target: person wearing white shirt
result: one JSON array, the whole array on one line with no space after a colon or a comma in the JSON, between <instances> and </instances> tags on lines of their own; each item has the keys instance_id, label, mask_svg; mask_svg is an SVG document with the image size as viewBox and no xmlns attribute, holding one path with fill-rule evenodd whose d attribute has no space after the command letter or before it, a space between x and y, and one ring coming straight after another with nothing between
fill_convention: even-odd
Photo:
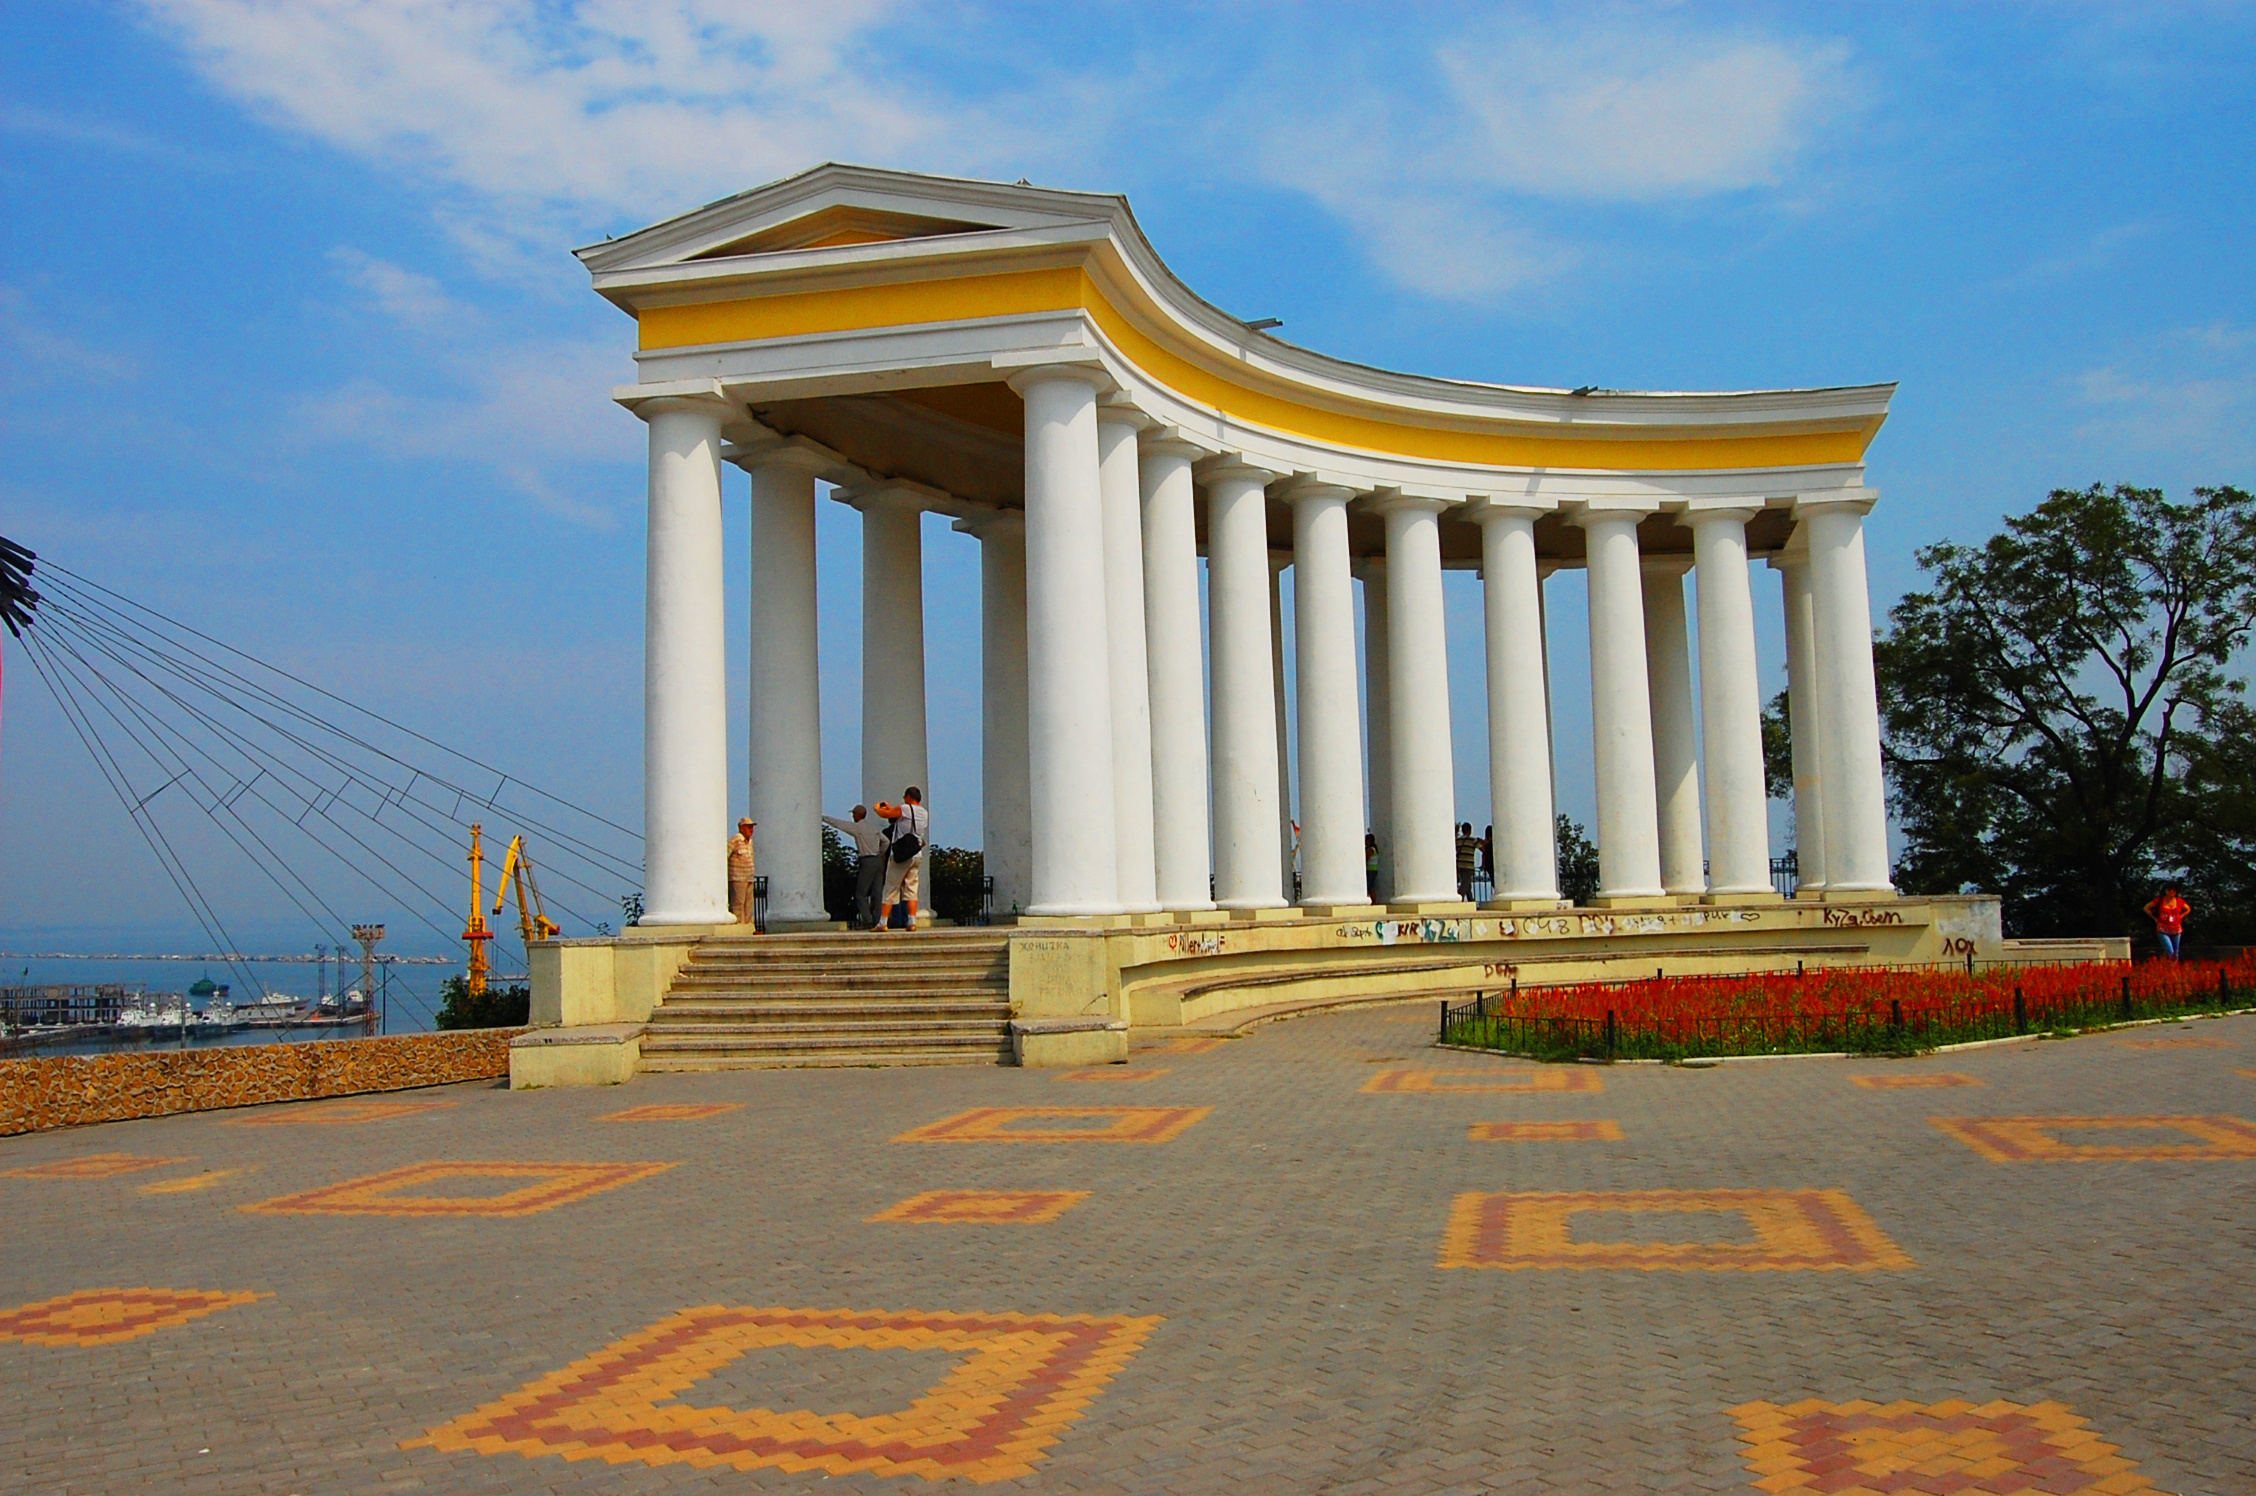
<instances>
[{"instance_id":1,"label":"person wearing white shirt","mask_svg":"<svg viewBox=\"0 0 2256 1496\"><path fill-rule=\"evenodd\" d=\"M906 905L906 929L915 930L920 880L920 860L929 840L929 813L922 802L921 791L913 785L904 790L902 803L897 806L879 802L877 815L890 821L884 888L880 904L877 928L889 929L892 909L898 902Z\"/></svg>"},{"instance_id":2,"label":"person wearing white shirt","mask_svg":"<svg viewBox=\"0 0 2256 1496\"><path fill-rule=\"evenodd\" d=\"M853 805L851 820L825 815L821 818L825 824L838 830L853 842L857 851L856 882L853 909L855 926L872 929L876 923L879 896L885 880L887 831L878 821L870 817L867 806Z\"/></svg>"}]
</instances>

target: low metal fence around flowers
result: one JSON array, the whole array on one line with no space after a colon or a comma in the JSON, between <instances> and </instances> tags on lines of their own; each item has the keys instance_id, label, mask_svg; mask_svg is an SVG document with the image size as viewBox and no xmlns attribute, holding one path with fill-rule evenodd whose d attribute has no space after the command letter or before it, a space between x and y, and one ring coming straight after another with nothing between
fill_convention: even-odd
<instances>
[{"instance_id":1,"label":"low metal fence around flowers","mask_svg":"<svg viewBox=\"0 0 2256 1496\"><path fill-rule=\"evenodd\" d=\"M1861 967L1640 979L1499 990L1441 1008L1440 1042L1550 1059L1678 1059L1788 1053L1899 1053L2034 1033L2060 1033L2256 1004L2256 955L2227 961L2112 962L1990 967Z\"/></svg>"}]
</instances>

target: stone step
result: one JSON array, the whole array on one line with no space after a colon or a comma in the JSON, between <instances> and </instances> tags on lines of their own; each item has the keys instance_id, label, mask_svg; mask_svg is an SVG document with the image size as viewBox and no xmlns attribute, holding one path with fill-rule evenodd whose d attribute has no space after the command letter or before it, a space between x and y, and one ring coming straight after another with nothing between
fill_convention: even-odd
<instances>
[{"instance_id":1,"label":"stone step","mask_svg":"<svg viewBox=\"0 0 2256 1496\"><path fill-rule=\"evenodd\" d=\"M645 1026L645 1040L714 1043L741 1037L748 1042L763 1044L834 1035L858 1038L874 1035L899 1034L928 1035L952 1040L965 1035L985 1036L1008 1035L1008 1016L988 1014L974 1017L944 1017L861 1018L810 1021L802 1019L750 1020L729 1016Z\"/></svg>"},{"instance_id":2,"label":"stone step","mask_svg":"<svg viewBox=\"0 0 2256 1496\"><path fill-rule=\"evenodd\" d=\"M707 1038L645 1033L641 1054L709 1054L782 1055L798 1053L925 1051L974 1051L999 1054L1008 1050L1007 1033L993 1026L983 1030L957 1034L916 1030L859 1032L833 1030L771 1036L738 1034Z\"/></svg>"},{"instance_id":3,"label":"stone step","mask_svg":"<svg viewBox=\"0 0 2256 1496\"><path fill-rule=\"evenodd\" d=\"M758 1054L702 1055L684 1054L646 1054L638 1067L647 1072L698 1072L785 1068L833 1068L960 1065L994 1065L1007 1062L1008 1049L1006 1045L996 1053L906 1050L829 1054L768 1055Z\"/></svg>"},{"instance_id":4,"label":"stone step","mask_svg":"<svg viewBox=\"0 0 2256 1496\"><path fill-rule=\"evenodd\" d=\"M913 1018L944 1018L1004 1021L1011 1015L1007 999L903 1001L865 1004L828 994L797 1000L777 1000L763 996L744 999L672 996L653 1015L652 1022L730 1020L747 1021L824 1021L905 1020Z\"/></svg>"},{"instance_id":5,"label":"stone step","mask_svg":"<svg viewBox=\"0 0 2256 1496\"><path fill-rule=\"evenodd\" d=\"M851 987L815 983L783 984L728 982L716 983L677 984L667 997L668 1004L678 1001L758 1001L762 1002L837 1001L861 1004L1008 1001L1008 987L1003 984L968 984L930 987L905 985L897 986Z\"/></svg>"},{"instance_id":6,"label":"stone step","mask_svg":"<svg viewBox=\"0 0 2256 1496\"><path fill-rule=\"evenodd\" d=\"M988 966L932 967L892 964L826 968L817 966L740 964L733 963L687 964L674 980L702 983L721 981L776 983L922 986L936 984L958 985L976 983L1008 985L1009 971Z\"/></svg>"}]
</instances>

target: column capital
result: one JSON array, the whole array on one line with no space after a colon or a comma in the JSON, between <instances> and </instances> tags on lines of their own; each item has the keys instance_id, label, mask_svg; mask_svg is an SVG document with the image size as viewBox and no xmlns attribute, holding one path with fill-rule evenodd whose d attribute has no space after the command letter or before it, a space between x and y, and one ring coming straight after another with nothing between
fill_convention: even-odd
<instances>
[{"instance_id":1,"label":"column capital","mask_svg":"<svg viewBox=\"0 0 2256 1496\"><path fill-rule=\"evenodd\" d=\"M1494 520L1524 518L1534 520L1559 511L1559 501L1555 498L1530 495L1500 496L1484 495L1471 498L1465 506L1465 518L1479 526Z\"/></svg>"},{"instance_id":2,"label":"column capital","mask_svg":"<svg viewBox=\"0 0 2256 1496\"><path fill-rule=\"evenodd\" d=\"M866 514L884 511L921 511L955 507L947 494L924 485L904 480L888 480L861 487L840 487L831 494L835 500Z\"/></svg>"},{"instance_id":3,"label":"column capital","mask_svg":"<svg viewBox=\"0 0 2256 1496\"><path fill-rule=\"evenodd\" d=\"M1641 571L1648 575L1671 575L1679 577L1686 575L1693 569L1695 558L1693 554L1679 553L1644 553L1640 555Z\"/></svg>"},{"instance_id":4,"label":"column capital","mask_svg":"<svg viewBox=\"0 0 2256 1496\"><path fill-rule=\"evenodd\" d=\"M1396 489L1382 489L1374 492L1363 506L1371 513L1383 515L1398 511L1438 513L1456 506L1458 501L1432 494L1409 493Z\"/></svg>"},{"instance_id":5,"label":"column capital","mask_svg":"<svg viewBox=\"0 0 2256 1496\"><path fill-rule=\"evenodd\" d=\"M1241 453L1225 451L1194 461L1194 473L1200 483L1206 485L1233 480L1252 481L1264 487L1287 475L1247 461Z\"/></svg>"},{"instance_id":6,"label":"column capital","mask_svg":"<svg viewBox=\"0 0 2256 1496\"><path fill-rule=\"evenodd\" d=\"M803 436L790 436L729 443L722 448L722 459L748 472L765 467L783 467L808 472L835 483L869 482L868 477L838 453Z\"/></svg>"},{"instance_id":7,"label":"column capital","mask_svg":"<svg viewBox=\"0 0 2256 1496\"><path fill-rule=\"evenodd\" d=\"M644 385L616 386L611 393L614 401L646 421L656 415L687 411L701 411L725 422L746 419L745 409L737 402L727 397L719 380L695 379Z\"/></svg>"},{"instance_id":8,"label":"column capital","mask_svg":"<svg viewBox=\"0 0 2256 1496\"><path fill-rule=\"evenodd\" d=\"M1567 501L1561 505L1561 511L1567 523L1586 528L1591 524L1624 520L1635 520L1660 512L1660 501L1654 498L1638 496L1595 496Z\"/></svg>"},{"instance_id":9,"label":"column capital","mask_svg":"<svg viewBox=\"0 0 2256 1496\"><path fill-rule=\"evenodd\" d=\"M1019 368L1004 381L1013 391L1023 396L1030 385L1064 380L1082 383L1101 394L1113 391L1116 387L1115 382L1092 350L1085 358L1063 358Z\"/></svg>"},{"instance_id":10,"label":"column capital","mask_svg":"<svg viewBox=\"0 0 2256 1496\"><path fill-rule=\"evenodd\" d=\"M1160 427L1158 420L1142 410L1124 395L1100 396L1097 415L1100 425L1131 425L1140 433Z\"/></svg>"},{"instance_id":11,"label":"column capital","mask_svg":"<svg viewBox=\"0 0 2256 1496\"><path fill-rule=\"evenodd\" d=\"M1856 487L1795 496L1792 514L1798 520L1809 514L1817 512L1847 512L1862 516L1873 508L1879 497L1878 490L1867 487Z\"/></svg>"},{"instance_id":12,"label":"column capital","mask_svg":"<svg viewBox=\"0 0 2256 1496\"><path fill-rule=\"evenodd\" d=\"M956 532L968 534L983 540L994 536L1014 536L1023 537L1025 517L1023 510L984 507L975 509L953 520L951 527Z\"/></svg>"},{"instance_id":13,"label":"column capital","mask_svg":"<svg viewBox=\"0 0 2256 1496\"><path fill-rule=\"evenodd\" d=\"M1274 496L1286 504L1297 505L1303 502L1345 503L1357 495L1358 490L1348 485L1327 481L1313 474L1297 474L1281 486Z\"/></svg>"},{"instance_id":14,"label":"column capital","mask_svg":"<svg viewBox=\"0 0 2256 1496\"><path fill-rule=\"evenodd\" d=\"M1687 499L1672 508L1688 526L1709 520L1732 519L1744 524L1767 507L1766 500L1758 497L1738 497L1710 496Z\"/></svg>"}]
</instances>

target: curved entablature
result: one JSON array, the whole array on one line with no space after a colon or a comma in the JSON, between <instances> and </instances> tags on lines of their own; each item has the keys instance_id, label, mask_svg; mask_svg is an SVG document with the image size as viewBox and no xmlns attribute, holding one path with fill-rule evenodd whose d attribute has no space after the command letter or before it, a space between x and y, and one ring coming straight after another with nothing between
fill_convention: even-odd
<instances>
[{"instance_id":1,"label":"curved entablature","mask_svg":"<svg viewBox=\"0 0 2256 1496\"><path fill-rule=\"evenodd\" d=\"M1884 420L1894 385L1742 392L1561 391L1415 376L1366 367L1291 345L1203 302L1166 268L1119 197L828 164L578 252L598 291L638 319L640 383L623 397L716 387L777 431L810 437L869 470L916 479L981 502L1011 502L1022 420L1005 380L1030 365L1079 361L1099 366L1123 399L1206 450L1365 491L1397 489L1448 499L1513 498L1545 504L1619 495L1671 501L1721 495L1776 499L1863 484L1863 453Z\"/></svg>"}]
</instances>

